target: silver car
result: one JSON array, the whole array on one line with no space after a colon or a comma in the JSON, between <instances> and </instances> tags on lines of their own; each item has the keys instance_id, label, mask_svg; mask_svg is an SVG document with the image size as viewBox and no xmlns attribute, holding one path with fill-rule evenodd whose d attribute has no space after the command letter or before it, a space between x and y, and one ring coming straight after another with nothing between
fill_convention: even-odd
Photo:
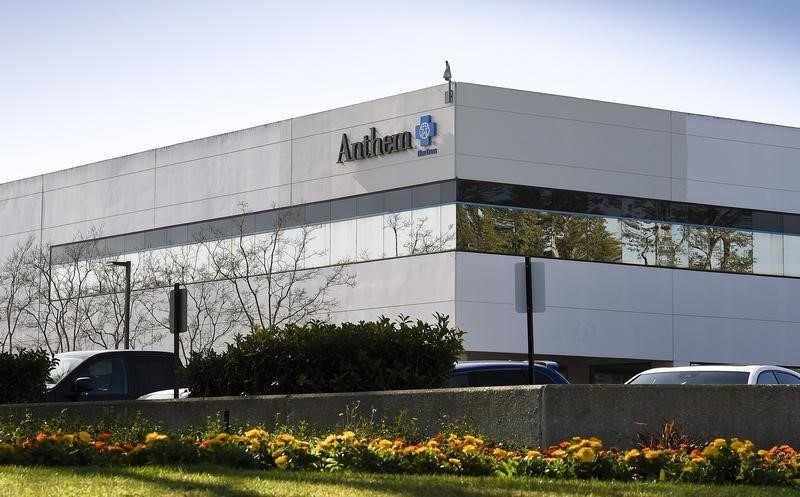
<instances>
[{"instance_id":1,"label":"silver car","mask_svg":"<svg viewBox=\"0 0 800 497\"><path fill-rule=\"evenodd\" d=\"M644 371L632 377L624 384L730 384L789 385L800 384L800 374L792 370L778 366L758 365L736 366L720 366L696 366L655 368Z\"/></svg>"}]
</instances>

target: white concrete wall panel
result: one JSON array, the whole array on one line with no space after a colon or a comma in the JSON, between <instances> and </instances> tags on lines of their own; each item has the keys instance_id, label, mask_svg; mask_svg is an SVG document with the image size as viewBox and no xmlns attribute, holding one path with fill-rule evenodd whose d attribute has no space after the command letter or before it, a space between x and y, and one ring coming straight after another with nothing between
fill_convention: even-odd
<instances>
[{"instance_id":1,"label":"white concrete wall panel","mask_svg":"<svg viewBox=\"0 0 800 497\"><path fill-rule=\"evenodd\" d=\"M548 94L465 83L458 83L456 101L459 107L473 107L571 120L661 131L671 131L671 126L669 112L663 110Z\"/></svg>"},{"instance_id":2,"label":"white concrete wall panel","mask_svg":"<svg viewBox=\"0 0 800 497\"><path fill-rule=\"evenodd\" d=\"M798 339L800 339L800 308L797 304L800 293L800 279L704 272L696 271L672 271L674 286L674 311L676 315L703 317L713 317L780 322L793 322L797 324Z\"/></svg>"},{"instance_id":3,"label":"white concrete wall panel","mask_svg":"<svg viewBox=\"0 0 800 497\"><path fill-rule=\"evenodd\" d=\"M772 189L720 183L680 180L672 180L672 199L676 201L685 201L695 203L773 211L793 213L800 213L800 191L794 191L782 189Z\"/></svg>"},{"instance_id":4,"label":"white concrete wall panel","mask_svg":"<svg viewBox=\"0 0 800 497\"><path fill-rule=\"evenodd\" d=\"M457 114L458 150L460 154L587 169L649 176L670 177L670 136L668 132L655 131L516 113L465 107L460 107ZM490 180L493 176L492 171L486 171L485 179Z\"/></svg>"},{"instance_id":5,"label":"white concrete wall panel","mask_svg":"<svg viewBox=\"0 0 800 497\"><path fill-rule=\"evenodd\" d=\"M800 323L745 319L736 319L712 317L684 316L675 316L675 361L684 362L747 364L772 364L794 367L800 366L796 345L800 337Z\"/></svg>"},{"instance_id":6,"label":"white concrete wall panel","mask_svg":"<svg viewBox=\"0 0 800 497\"><path fill-rule=\"evenodd\" d=\"M37 232L41 225L41 193L37 194L21 196L0 200L0 238L4 235L23 233Z\"/></svg>"},{"instance_id":7,"label":"white concrete wall panel","mask_svg":"<svg viewBox=\"0 0 800 497\"><path fill-rule=\"evenodd\" d=\"M290 140L291 136L291 120L287 120L199 139L156 149L156 167L201 159L264 146Z\"/></svg>"},{"instance_id":8,"label":"white concrete wall panel","mask_svg":"<svg viewBox=\"0 0 800 497\"><path fill-rule=\"evenodd\" d=\"M673 135L673 177L678 184L685 179L689 184L698 183L682 190L676 190L674 199L702 203L712 203L702 192L708 187L720 191L714 201L722 201L723 205L738 206L770 210L782 210L781 196L791 195L796 199L800 193L800 149L721 139L682 135ZM735 195L745 187L752 192L743 198ZM800 212L800 204L796 203L791 211ZM773 193L779 196L771 202ZM759 195L758 189L766 190Z\"/></svg>"},{"instance_id":9,"label":"white concrete wall panel","mask_svg":"<svg viewBox=\"0 0 800 497\"><path fill-rule=\"evenodd\" d=\"M153 229L153 210L143 210L143 211L128 213L50 227L46 227L42 232L42 238L45 243L56 244L62 244L81 239L92 233L98 233L103 236L112 236Z\"/></svg>"},{"instance_id":10,"label":"white concrete wall panel","mask_svg":"<svg viewBox=\"0 0 800 497\"><path fill-rule=\"evenodd\" d=\"M576 351L592 351L589 356L622 357L642 357L664 360L672 355L671 316L672 312L670 271L655 269L534 258L534 323L537 353L549 354L580 355ZM456 277L457 285L457 324L479 336L466 338L470 347L491 347L470 349L500 352L524 352L526 348L526 330L524 308L524 279L521 275L523 258L491 255L459 253L457 257Z\"/></svg>"},{"instance_id":11,"label":"white concrete wall panel","mask_svg":"<svg viewBox=\"0 0 800 497\"><path fill-rule=\"evenodd\" d=\"M223 196L196 200L155 208L153 226L159 227L176 225L241 214L243 204L247 206L247 211L252 212L290 205L291 189L290 184L277 187L239 193Z\"/></svg>"},{"instance_id":12,"label":"white concrete wall panel","mask_svg":"<svg viewBox=\"0 0 800 497\"><path fill-rule=\"evenodd\" d=\"M43 220L44 228L55 227L80 222L92 220L99 224L106 218L128 214L134 215L143 211L150 211L150 228L152 228L152 212L154 193L154 172L152 168L141 172L113 176L109 178L46 191L43 204L44 213Z\"/></svg>"},{"instance_id":13,"label":"white concrete wall panel","mask_svg":"<svg viewBox=\"0 0 800 497\"><path fill-rule=\"evenodd\" d=\"M290 184L291 178L291 146L289 142L281 143L232 152L160 167L156 170L155 203L156 208L221 197L231 197L247 192L262 190ZM236 204L236 199L228 199L231 203Z\"/></svg>"},{"instance_id":14,"label":"white concrete wall panel","mask_svg":"<svg viewBox=\"0 0 800 497\"><path fill-rule=\"evenodd\" d=\"M676 112L671 112L672 129L674 133L736 141L786 147L800 148L800 129L783 126L709 116Z\"/></svg>"},{"instance_id":15,"label":"white concrete wall panel","mask_svg":"<svg viewBox=\"0 0 800 497\"><path fill-rule=\"evenodd\" d=\"M142 152L67 169L43 175L44 190L54 190L130 175L153 169L155 162L155 150L151 150Z\"/></svg>"},{"instance_id":16,"label":"white concrete wall panel","mask_svg":"<svg viewBox=\"0 0 800 497\"><path fill-rule=\"evenodd\" d=\"M457 177L465 179L475 179L512 184L538 186L545 185L552 188L599 192L621 195L633 195L646 198L671 199L672 183L669 177L643 175L597 170L574 166L568 166L509 160L489 157L457 155L456 161Z\"/></svg>"},{"instance_id":17,"label":"white concrete wall panel","mask_svg":"<svg viewBox=\"0 0 800 497\"><path fill-rule=\"evenodd\" d=\"M40 195L42 191L43 176L40 175L33 177L0 184L0 200L6 200L31 195Z\"/></svg>"}]
</instances>

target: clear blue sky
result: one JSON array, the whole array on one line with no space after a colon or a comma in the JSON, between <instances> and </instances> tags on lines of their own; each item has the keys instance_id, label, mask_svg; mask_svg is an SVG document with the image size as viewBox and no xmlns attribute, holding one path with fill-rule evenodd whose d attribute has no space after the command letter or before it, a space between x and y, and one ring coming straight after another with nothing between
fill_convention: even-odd
<instances>
[{"instance_id":1,"label":"clear blue sky","mask_svg":"<svg viewBox=\"0 0 800 497\"><path fill-rule=\"evenodd\" d=\"M383 2L142 0L131 2L77 0L73 1L0 0L0 183L205 136L270 122L442 83L443 60L450 59L455 80L523 89L800 127L800 0L579 0Z\"/></svg>"}]
</instances>

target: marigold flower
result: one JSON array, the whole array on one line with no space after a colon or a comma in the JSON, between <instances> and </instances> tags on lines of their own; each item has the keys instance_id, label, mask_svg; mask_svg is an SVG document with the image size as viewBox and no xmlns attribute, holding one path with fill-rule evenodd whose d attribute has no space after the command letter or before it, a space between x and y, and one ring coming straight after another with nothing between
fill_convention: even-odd
<instances>
[{"instance_id":1,"label":"marigold flower","mask_svg":"<svg viewBox=\"0 0 800 497\"><path fill-rule=\"evenodd\" d=\"M534 450L530 450L526 452L526 457L531 458L539 458L543 455L538 451Z\"/></svg>"},{"instance_id":2,"label":"marigold flower","mask_svg":"<svg viewBox=\"0 0 800 497\"><path fill-rule=\"evenodd\" d=\"M145 436L145 444L151 444L160 441L167 440L168 436L164 434L160 434L157 432L152 432ZM86 432L82 432L79 435L83 441L83 437L81 437L81 434Z\"/></svg>"},{"instance_id":3,"label":"marigold flower","mask_svg":"<svg viewBox=\"0 0 800 497\"><path fill-rule=\"evenodd\" d=\"M107 442L108 441L112 438L112 435L109 433L105 432L97 436L97 439L101 441Z\"/></svg>"},{"instance_id":4,"label":"marigold flower","mask_svg":"<svg viewBox=\"0 0 800 497\"><path fill-rule=\"evenodd\" d=\"M295 441L295 437L293 435L284 433L285 434L278 434L277 439L288 444L293 442Z\"/></svg>"},{"instance_id":5,"label":"marigold flower","mask_svg":"<svg viewBox=\"0 0 800 497\"><path fill-rule=\"evenodd\" d=\"M255 428L245 432L244 435L249 438L264 438L268 437L268 433L264 430Z\"/></svg>"},{"instance_id":6,"label":"marigold flower","mask_svg":"<svg viewBox=\"0 0 800 497\"><path fill-rule=\"evenodd\" d=\"M471 444L466 444L468 445L464 445L461 449L463 453L468 455L477 453L477 448L475 445Z\"/></svg>"},{"instance_id":7,"label":"marigold flower","mask_svg":"<svg viewBox=\"0 0 800 497\"><path fill-rule=\"evenodd\" d=\"M461 461L459 459L455 458L449 458L448 461L451 464L455 466L459 466L461 465Z\"/></svg>"},{"instance_id":8,"label":"marigold flower","mask_svg":"<svg viewBox=\"0 0 800 497\"><path fill-rule=\"evenodd\" d=\"M68 444L72 444L74 443L75 435L73 434L65 434L63 437L64 441Z\"/></svg>"},{"instance_id":9,"label":"marigold flower","mask_svg":"<svg viewBox=\"0 0 800 497\"><path fill-rule=\"evenodd\" d=\"M78 437L80 441L84 443L88 443L90 442L92 438L90 434L86 431L82 431L78 433Z\"/></svg>"},{"instance_id":10,"label":"marigold flower","mask_svg":"<svg viewBox=\"0 0 800 497\"><path fill-rule=\"evenodd\" d=\"M344 431L342 435L342 439L348 441L346 440L351 440L355 438L355 433L352 431Z\"/></svg>"},{"instance_id":11,"label":"marigold flower","mask_svg":"<svg viewBox=\"0 0 800 497\"><path fill-rule=\"evenodd\" d=\"M497 458L501 460L503 460L507 458L508 454L508 452L500 448L494 448L492 452L492 455Z\"/></svg>"},{"instance_id":12,"label":"marigold flower","mask_svg":"<svg viewBox=\"0 0 800 497\"><path fill-rule=\"evenodd\" d=\"M284 450L282 449L278 449L274 451L271 454L274 459L277 459L284 454Z\"/></svg>"},{"instance_id":13,"label":"marigold flower","mask_svg":"<svg viewBox=\"0 0 800 497\"><path fill-rule=\"evenodd\" d=\"M393 442L387 439L381 439L377 444L380 449L382 449L386 450L391 448L395 445L394 444Z\"/></svg>"},{"instance_id":14,"label":"marigold flower","mask_svg":"<svg viewBox=\"0 0 800 497\"><path fill-rule=\"evenodd\" d=\"M596 455L595 451L590 447L582 447L576 452L575 456L578 461L582 463L591 463L595 461Z\"/></svg>"},{"instance_id":15,"label":"marigold flower","mask_svg":"<svg viewBox=\"0 0 800 497\"><path fill-rule=\"evenodd\" d=\"M288 456L284 455L280 456L274 460L275 464L279 467L281 467L287 464L289 460Z\"/></svg>"},{"instance_id":16,"label":"marigold flower","mask_svg":"<svg viewBox=\"0 0 800 497\"><path fill-rule=\"evenodd\" d=\"M636 449L631 449L624 454L624 459L627 463L628 462L633 459L637 458L642 454Z\"/></svg>"},{"instance_id":17,"label":"marigold flower","mask_svg":"<svg viewBox=\"0 0 800 497\"><path fill-rule=\"evenodd\" d=\"M561 458L565 456L567 454L566 451L559 449L557 449L551 452L551 456L554 458Z\"/></svg>"},{"instance_id":18,"label":"marigold flower","mask_svg":"<svg viewBox=\"0 0 800 497\"><path fill-rule=\"evenodd\" d=\"M662 451L658 450L649 450L644 453L646 459L651 460L659 458L662 454Z\"/></svg>"},{"instance_id":19,"label":"marigold flower","mask_svg":"<svg viewBox=\"0 0 800 497\"><path fill-rule=\"evenodd\" d=\"M101 450L105 447L106 444L104 442L100 441L95 441L95 442L91 444L94 449Z\"/></svg>"},{"instance_id":20,"label":"marigold flower","mask_svg":"<svg viewBox=\"0 0 800 497\"><path fill-rule=\"evenodd\" d=\"M46 433L40 433L36 435L35 440L38 442L40 442L47 439L49 435Z\"/></svg>"}]
</instances>

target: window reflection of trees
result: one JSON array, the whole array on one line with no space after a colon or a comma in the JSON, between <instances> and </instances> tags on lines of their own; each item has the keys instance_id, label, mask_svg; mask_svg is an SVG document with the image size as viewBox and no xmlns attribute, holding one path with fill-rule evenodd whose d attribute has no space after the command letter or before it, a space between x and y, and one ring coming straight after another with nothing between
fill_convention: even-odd
<instances>
[{"instance_id":1,"label":"window reflection of trees","mask_svg":"<svg viewBox=\"0 0 800 497\"><path fill-rule=\"evenodd\" d=\"M756 259L754 255L754 237L753 232L712 227L692 226L635 219L619 219L463 204L458 207L458 248L464 250L605 262L613 262L668 267L685 267L708 270L747 273L752 273Z\"/></svg>"}]
</instances>

